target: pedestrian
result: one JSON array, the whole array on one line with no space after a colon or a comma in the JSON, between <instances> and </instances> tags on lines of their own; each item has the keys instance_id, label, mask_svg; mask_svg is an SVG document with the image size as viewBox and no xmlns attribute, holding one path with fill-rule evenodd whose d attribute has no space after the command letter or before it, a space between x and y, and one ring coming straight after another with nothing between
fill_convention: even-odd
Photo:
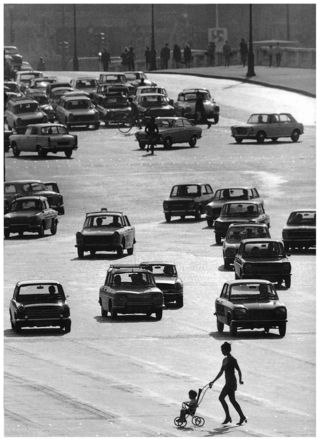
<instances>
[{"instance_id":1,"label":"pedestrian","mask_svg":"<svg viewBox=\"0 0 320 441\"><path fill-rule=\"evenodd\" d=\"M195 105L195 120L196 124L202 124L200 123L206 124L204 123L208 124L208 128L212 127L211 126L211 122L207 120L207 115L205 109L204 102L204 98L202 93L198 91L196 100Z\"/></svg>"},{"instance_id":2,"label":"pedestrian","mask_svg":"<svg viewBox=\"0 0 320 441\"><path fill-rule=\"evenodd\" d=\"M44 71L46 68L46 64L43 57L40 57L37 67L37 70L42 71Z\"/></svg>"},{"instance_id":3,"label":"pedestrian","mask_svg":"<svg viewBox=\"0 0 320 441\"><path fill-rule=\"evenodd\" d=\"M166 43L164 47L161 49L160 53L160 57L161 69L168 69L168 62L170 58L170 49L168 43Z\"/></svg>"},{"instance_id":4,"label":"pedestrian","mask_svg":"<svg viewBox=\"0 0 320 441\"><path fill-rule=\"evenodd\" d=\"M109 69L109 64L111 60L110 55L106 48L103 48L101 56L101 62L103 67L103 71L108 71Z\"/></svg>"},{"instance_id":5,"label":"pedestrian","mask_svg":"<svg viewBox=\"0 0 320 441\"><path fill-rule=\"evenodd\" d=\"M147 45L145 52L145 60L146 70L149 71L150 69L150 62L151 52L149 47Z\"/></svg>"},{"instance_id":6,"label":"pedestrian","mask_svg":"<svg viewBox=\"0 0 320 441\"><path fill-rule=\"evenodd\" d=\"M216 46L214 42L209 42L206 54L207 56L207 62L209 66L214 66L215 64L215 56Z\"/></svg>"},{"instance_id":7,"label":"pedestrian","mask_svg":"<svg viewBox=\"0 0 320 441\"><path fill-rule=\"evenodd\" d=\"M134 52L134 48L131 46L130 46L128 54L128 70L130 71L134 71L135 69L135 59L136 57Z\"/></svg>"},{"instance_id":8,"label":"pedestrian","mask_svg":"<svg viewBox=\"0 0 320 441\"><path fill-rule=\"evenodd\" d=\"M235 392L237 389L237 382L235 374L235 370L237 370L239 377L239 383L243 384L241 371L238 365L237 361L231 354L231 347L230 343L226 342L222 344L221 349L222 353L225 357L223 360L221 369L217 375L209 384L210 389L214 383L225 373L225 385L220 393L219 398L225 412L225 419L222 424L226 424L232 421L229 411L228 405L225 400L226 396L228 396L231 403L239 415L240 419L237 425L241 425L245 422L247 422L247 419L243 413L242 410L235 397Z\"/></svg>"},{"instance_id":9,"label":"pedestrian","mask_svg":"<svg viewBox=\"0 0 320 441\"><path fill-rule=\"evenodd\" d=\"M231 53L231 47L228 41L229 40L226 40L223 46L223 53L225 61L225 67L229 67L230 63Z\"/></svg>"},{"instance_id":10,"label":"pedestrian","mask_svg":"<svg viewBox=\"0 0 320 441\"><path fill-rule=\"evenodd\" d=\"M156 117L152 116L146 125L145 130L145 132L148 136L148 142L147 151L151 150L151 155L155 154L154 153L154 146L156 145L159 132L159 130L155 122L155 118Z\"/></svg>"},{"instance_id":11,"label":"pedestrian","mask_svg":"<svg viewBox=\"0 0 320 441\"><path fill-rule=\"evenodd\" d=\"M129 70L129 60L128 53L129 55L129 50L126 46L120 56L121 58L121 64L124 68L124 70Z\"/></svg>"},{"instance_id":12,"label":"pedestrian","mask_svg":"<svg viewBox=\"0 0 320 441\"><path fill-rule=\"evenodd\" d=\"M279 67L280 67L281 59L282 55L282 51L280 47L279 42L278 42L275 49L276 66Z\"/></svg>"},{"instance_id":13,"label":"pedestrian","mask_svg":"<svg viewBox=\"0 0 320 441\"><path fill-rule=\"evenodd\" d=\"M175 44L173 50L173 58L174 66L172 67L179 68L180 68L181 58L181 49L179 45L177 44Z\"/></svg>"},{"instance_id":14,"label":"pedestrian","mask_svg":"<svg viewBox=\"0 0 320 441\"><path fill-rule=\"evenodd\" d=\"M187 42L184 49L184 62L186 67L189 68L191 67L192 57L192 53L190 45Z\"/></svg>"},{"instance_id":15,"label":"pedestrian","mask_svg":"<svg viewBox=\"0 0 320 441\"><path fill-rule=\"evenodd\" d=\"M150 70L156 70L157 68L157 62L156 64L157 58L157 52L155 48L152 48L150 51Z\"/></svg>"},{"instance_id":16,"label":"pedestrian","mask_svg":"<svg viewBox=\"0 0 320 441\"><path fill-rule=\"evenodd\" d=\"M197 404L197 392L194 390L189 390L188 395L190 400L189 401L185 401L182 403L182 407L180 411L180 415L179 420L180 423L184 423L186 420L186 415L194 415L195 412L198 405Z\"/></svg>"},{"instance_id":17,"label":"pedestrian","mask_svg":"<svg viewBox=\"0 0 320 441\"><path fill-rule=\"evenodd\" d=\"M139 117L139 110L137 105L134 101L132 97L129 97L128 100L131 109L130 116L132 121L132 125L137 125L141 130L141 123Z\"/></svg>"},{"instance_id":18,"label":"pedestrian","mask_svg":"<svg viewBox=\"0 0 320 441\"><path fill-rule=\"evenodd\" d=\"M272 67L273 61L273 49L272 45L269 45L268 54L269 63L269 67Z\"/></svg>"},{"instance_id":19,"label":"pedestrian","mask_svg":"<svg viewBox=\"0 0 320 441\"><path fill-rule=\"evenodd\" d=\"M242 38L240 44L240 54L241 62L244 68L246 65L248 54L248 46L244 38Z\"/></svg>"}]
</instances>

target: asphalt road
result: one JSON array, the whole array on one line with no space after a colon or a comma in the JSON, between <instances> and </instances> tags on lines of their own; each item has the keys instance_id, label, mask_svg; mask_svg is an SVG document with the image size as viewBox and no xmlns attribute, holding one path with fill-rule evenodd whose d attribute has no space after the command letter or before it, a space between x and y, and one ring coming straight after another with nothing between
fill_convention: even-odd
<instances>
[{"instance_id":1,"label":"asphalt road","mask_svg":"<svg viewBox=\"0 0 320 441\"><path fill-rule=\"evenodd\" d=\"M183 87L202 85L213 89L222 113L221 123L208 130L205 126L197 147L182 146L167 150L156 148L154 157L140 150L132 134L125 136L116 129L78 130L79 148L71 159L53 155L43 159L25 153L16 159L11 152L6 154L6 179L36 178L57 180L64 196L66 214L60 217L57 235L40 238L35 235L13 236L4 242L4 419L6 436L257 436L315 436L316 332L315 288L316 258L314 253L291 255L292 285L289 290L279 290L279 295L288 307L288 333L282 340L274 330L267 335L259 331L241 331L232 339L227 329L223 336L218 335L213 314L214 300L219 294L224 281L234 279L233 271L224 271L221 246L215 246L213 230L208 228L204 219L200 222L188 218L165 223L161 203L168 195L172 185L181 182L209 182L214 189L227 185L253 185L259 189L271 218L271 236L278 239L290 211L296 207L315 207L315 99L229 81L173 76L153 75L174 99ZM100 316L98 293L109 265L114 262L136 263L156 258L175 262L184 284L185 307L165 310L161 321L141 316L124 316L115 321ZM25 330L18 336L10 328L8 306L16 282L21 279L59 279L69 297L72 319L72 332L65 335L55 330ZM249 422L241 427L235 426L239 416L231 409L233 423L225 427L221 425L224 415L217 396L223 384L223 378L205 396L198 413L207 420L201 429L189 424L183 431L174 427L173 420L179 413L181 402L187 399L188 389L202 387L218 373L222 359L220 344L229 340L243 373L244 384L238 387L237 395ZM103 207L124 211L136 229L137 242L134 254L119 259L110 252L78 260L75 246L75 233L82 227L85 212ZM299 143L284 141L259 145L254 142L234 143L228 127L235 122L243 122L254 110L289 110L307 126Z\"/></svg>"}]
</instances>

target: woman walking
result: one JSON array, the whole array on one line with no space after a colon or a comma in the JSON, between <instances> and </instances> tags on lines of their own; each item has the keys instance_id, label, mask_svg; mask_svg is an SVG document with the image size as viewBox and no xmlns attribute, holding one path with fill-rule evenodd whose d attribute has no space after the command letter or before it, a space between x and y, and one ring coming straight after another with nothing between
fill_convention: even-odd
<instances>
[{"instance_id":1,"label":"woman walking","mask_svg":"<svg viewBox=\"0 0 320 441\"><path fill-rule=\"evenodd\" d=\"M226 396L228 396L231 403L238 413L240 417L240 419L237 425L241 425L245 422L247 422L247 420L242 411L242 410L235 397L235 392L237 388L237 382L235 374L235 370L237 370L239 377L239 383L243 384L241 371L238 365L237 361L231 354L231 346L227 341L221 347L222 354L226 357L223 360L221 369L217 375L214 380L209 383L210 389L215 382L215 381L221 377L225 372L225 380L226 382L220 394L219 399L222 405L226 415L225 419L222 424L226 424L232 421L229 411L228 405L225 400Z\"/></svg>"}]
</instances>

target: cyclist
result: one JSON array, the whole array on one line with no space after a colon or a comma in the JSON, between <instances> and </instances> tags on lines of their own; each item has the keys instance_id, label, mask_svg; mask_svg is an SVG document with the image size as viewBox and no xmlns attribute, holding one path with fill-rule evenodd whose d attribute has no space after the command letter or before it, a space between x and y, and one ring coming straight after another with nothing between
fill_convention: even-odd
<instances>
[{"instance_id":1,"label":"cyclist","mask_svg":"<svg viewBox=\"0 0 320 441\"><path fill-rule=\"evenodd\" d=\"M139 112L137 104L134 101L132 97L129 97L129 104L131 108L131 111L130 116L132 120L132 125L137 125L141 130L141 123L139 117Z\"/></svg>"}]
</instances>

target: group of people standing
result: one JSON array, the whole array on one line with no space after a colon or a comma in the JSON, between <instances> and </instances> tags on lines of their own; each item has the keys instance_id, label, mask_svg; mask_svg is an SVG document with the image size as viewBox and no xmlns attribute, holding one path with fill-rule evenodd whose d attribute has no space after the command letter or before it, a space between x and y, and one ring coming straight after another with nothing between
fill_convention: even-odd
<instances>
[{"instance_id":1,"label":"group of people standing","mask_svg":"<svg viewBox=\"0 0 320 441\"><path fill-rule=\"evenodd\" d=\"M192 59L192 54L191 47L187 42L184 47L182 51L178 44L175 44L173 48L172 53L168 43L167 43L160 49L160 64L158 67L156 64L157 54L156 49L152 54L152 49L146 46L145 55L145 62L146 70L149 71L153 67L163 69L168 69L169 65L169 60L172 59L172 68L180 68L183 63L187 67L191 67ZM152 59L154 59L155 66L152 66Z\"/></svg>"}]
</instances>

